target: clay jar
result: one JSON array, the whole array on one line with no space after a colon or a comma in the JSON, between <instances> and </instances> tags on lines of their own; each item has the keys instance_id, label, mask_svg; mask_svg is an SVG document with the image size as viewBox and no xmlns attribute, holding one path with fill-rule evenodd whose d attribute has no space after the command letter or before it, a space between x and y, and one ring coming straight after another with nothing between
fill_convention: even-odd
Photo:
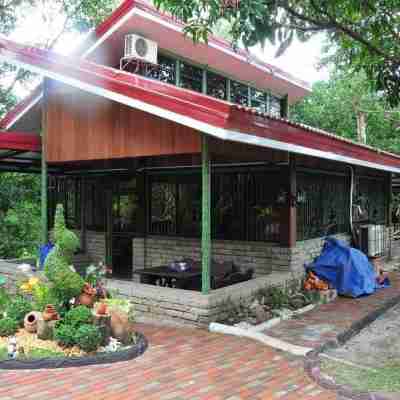
<instances>
[{"instance_id":1,"label":"clay jar","mask_svg":"<svg viewBox=\"0 0 400 400\"><path fill-rule=\"evenodd\" d=\"M59 318L59 316L54 306L50 304L46 306L42 314L42 317L44 321L58 320Z\"/></svg>"},{"instance_id":2,"label":"clay jar","mask_svg":"<svg viewBox=\"0 0 400 400\"><path fill-rule=\"evenodd\" d=\"M96 289L92 288L88 283L85 283L82 292L79 297L79 304L84 305L90 307L92 307L95 299L96 293Z\"/></svg>"},{"instance_id":3,"label":"clay jar","mask_svg":"<svg viewBox=\"0 0 400 400\"><path fill-rule=\"evenodd\" d=\"M25 315L24 322L24 327L27 332L32 333L36 333L37 331L37 326L39 317L40 319L41 314L38 312L33 311Z\"/></svg>"},{"instance_id":4,"label":"clay jar","mask_svg":"<svg viewBox=\"0 0 400 400\"><path fill-rule=\"evenodd\" d=\"M99 315L107 315L108 311L107 309L107 305L104 303L100 303L97 308L96 313Z\"/></svg>"}]
</instances>

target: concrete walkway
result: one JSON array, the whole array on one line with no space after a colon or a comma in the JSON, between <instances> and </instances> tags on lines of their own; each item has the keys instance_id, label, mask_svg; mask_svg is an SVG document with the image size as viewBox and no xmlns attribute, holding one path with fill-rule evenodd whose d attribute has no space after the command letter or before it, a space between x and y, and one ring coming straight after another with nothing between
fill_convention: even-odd
<instances>
[{"instance_id":1,"label":"concrete walkway","mask_svg":"<svg viewBox=\"0 0 400 400\"><path fill-rule=\"evenodd\" d=\"M99 400L103 399L112 400L215 400L219 399L234 400L246 399L319 400L336 400L336 394L321 389L306 376L303 367L303 359L280 352L253 340L209 333L203 330L159 327L138 324L137 329L143 332L149 339L150 347L143 356L132 361L105 366L35 371L0 371L0 400L28 399L45 400Z\"/></svg>"}]
</instances>

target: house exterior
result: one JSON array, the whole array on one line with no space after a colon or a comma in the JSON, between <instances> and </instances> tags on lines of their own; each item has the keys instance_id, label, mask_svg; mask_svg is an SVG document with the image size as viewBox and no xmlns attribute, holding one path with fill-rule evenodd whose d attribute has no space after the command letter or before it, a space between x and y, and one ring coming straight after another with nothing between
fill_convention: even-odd
<instances>
[{"instance_id":1,"label":"house exterior","mask_svg":"<svg viewBox=\"0 0 400 400\"><path fill-rule=\"evenodd\" d=\"M290 106L311 92L306 83L241 51L236 52L225 42L212 37L208 44L196 44L182 35L183 24L140 0L125 2L69 57L0 39L0 59L42 74L45 81L33 94L8 114L0 123L0 130L31 136L42 134L42 156L44 241L50 229L56 204L64 203L68 226L80 235L82 251L94 262L103 261L112 266L114 279L120 282L128 296L136 299L140 309L146 300L144 310L157 309L160 316L168 313L161 303L175 304L168 307L171 316L201 324L217 318L217 298L211 287L210 266L212 261L233 262L243 268L253 268L257 283L250 286L249 293L267 282L271 273L301 276L304 263L310 261L318 254L327 231L349 241L351 223L358 220L385 227L390 225L391 173L400 173L400 157L289 120ZM184 296L175 289L140 285L138 271L167 264L183 258L198 260L202 262L202 295L186 292ZM125 36L133 33L158 45L157 64L124 57ZM38 169L37 155L25 165L5 150L0 167L4 170L23 167ZM238 289L230 289L229 294L243 295L246 284L239 284Z\"/></svg>"}]
</instances>

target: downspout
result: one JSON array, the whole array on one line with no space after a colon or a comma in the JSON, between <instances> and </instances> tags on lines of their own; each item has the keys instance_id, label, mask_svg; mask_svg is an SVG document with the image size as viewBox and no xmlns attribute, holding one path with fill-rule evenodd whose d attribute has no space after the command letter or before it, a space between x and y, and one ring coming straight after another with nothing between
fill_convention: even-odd
<instances>
[{"instance_id":1,"label":"downspout","mask_svg":"<svg viewBox=\"0 0 400 400\"><path fill-rule=\"evenodd\" d=\"M349 216L350 226L352 238L354 243L352 244L356 244L355 236L353 226L353 217L352 213L353 207L353 201L354 181L354 169L352 166L348 166L348 167L350 170L350 197Z\"/></svg>"}]
</instances>

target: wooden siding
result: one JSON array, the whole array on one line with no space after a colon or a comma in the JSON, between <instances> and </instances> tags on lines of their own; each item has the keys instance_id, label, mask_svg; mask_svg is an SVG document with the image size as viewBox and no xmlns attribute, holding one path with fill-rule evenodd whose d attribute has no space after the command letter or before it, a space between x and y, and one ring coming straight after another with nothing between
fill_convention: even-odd
<instances>
[{"instance_id":1,"label":"wooden siding","mask_svg":"<svg viewBox=\"0 0 400 400\"><path fill-rule=\"evenodd\" d=\"M88 93L53 82L49 85L48 96L47 126L48 130L47 155L47 162L60 162L109 159L165 155L192 154L200 152L200 134L194 130L146 113Z\"/></svg>"}]
</instances>

